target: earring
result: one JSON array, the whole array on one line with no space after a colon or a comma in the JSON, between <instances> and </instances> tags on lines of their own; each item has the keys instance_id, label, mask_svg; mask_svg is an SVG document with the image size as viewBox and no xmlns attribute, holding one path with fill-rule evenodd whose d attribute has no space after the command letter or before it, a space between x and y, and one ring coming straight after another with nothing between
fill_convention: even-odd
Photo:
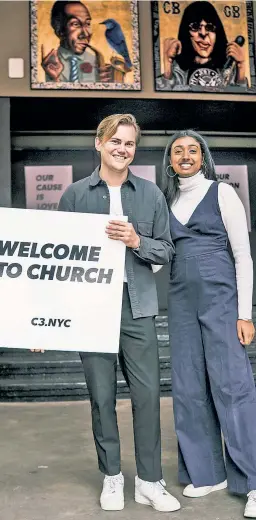
<instances>
[{"instance_id":1,"label":"earring","mask_svg":"<svg viewBox=\"0 0 256 520\"><path fill-rule=\"evenodd\" d=\"M166 169L166 172L165 172L168 177L171 178L173 178L178 175L177 174L176 172L174 175L170 175L168 172L168 170L170 167L173 173L174 169L173 171L172 166L170 163Z\"/></svg>"}]
</instances>

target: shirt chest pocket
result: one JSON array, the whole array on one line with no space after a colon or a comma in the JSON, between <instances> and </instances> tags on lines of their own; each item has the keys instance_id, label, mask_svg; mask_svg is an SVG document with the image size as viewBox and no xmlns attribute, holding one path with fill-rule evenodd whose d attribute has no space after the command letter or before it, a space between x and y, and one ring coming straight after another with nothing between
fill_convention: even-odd
<instances>
[{"instance_id":1,"label":"shirt chest pocket","mask_svg":"<svg viewBox=\"0 0 256 520\"><path fill-rule=\"evenodd\" d=\"M145 222L141 221L137 223L137 226L139 235L140 235L148 237L152 237L153 227L153 222Z\"/></svg>"}]
</instances>

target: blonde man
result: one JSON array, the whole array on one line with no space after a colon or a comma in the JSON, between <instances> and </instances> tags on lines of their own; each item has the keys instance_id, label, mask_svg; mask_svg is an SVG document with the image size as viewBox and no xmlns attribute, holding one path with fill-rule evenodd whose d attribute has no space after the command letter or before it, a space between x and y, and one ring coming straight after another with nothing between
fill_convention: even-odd
<instances>
[{"instance_id":1,"label":"blonde man","mask_svg":"<svg viewBox=\"0 0 256 520\"><path fill-rule=\"evenodd\" d=\"M139 503L149 505L160 511L173 511L180 508L179 502L164 489L162 478L160 428L160 389L158 349L154 318L158 311L156 287L151 264L165 264L170 262L174 250L170 235L168 210L163 195L156 185L143 179L133 176L128 167L134 158L136 147L140 137L140 130L134 117L129 114L115 114L104 119L97 128L95 146L100 155L100 165L90 176L71 185L62 196L58 210L118 215L117 219L108 223L106 231L110 240L120 240L126 244L126 255L120 337L119 362L130 390L133 414L136 465L138 474L135 478L135 500ZM121 510L124 506L124 479L121 472L120 455L120 445L116 414L116 376L117 360L115 354L87 353L80 353L90 396L92 411L92 425L100 469L105 476L100 501L103 510ZM123 214L128 216L128 223L119 221L118 216Z\"/></svg>"}]
</instances>

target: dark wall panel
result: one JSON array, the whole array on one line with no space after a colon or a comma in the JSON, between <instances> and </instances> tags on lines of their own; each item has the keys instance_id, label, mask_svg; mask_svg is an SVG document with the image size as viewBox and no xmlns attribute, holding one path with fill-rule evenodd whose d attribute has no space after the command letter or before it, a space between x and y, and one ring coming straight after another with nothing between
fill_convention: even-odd
<instances>
[{"instance_id":1,"label":"dark wall panel","mask_svg":"<svg viewBox=\"0 0 256 520\"><path fill-rule=\"evenodd\" d=\"M101 120L110 114L131 112L135 115L143 130L168 130L188 128L192 128L202 131L217 131L248 132L256 131L256 102L244 102L197 100L163 99L101 99L79 98L11 98L11 131L21 130L25 131L48 130L94 130Z\"/></svg>"}]
</instances>

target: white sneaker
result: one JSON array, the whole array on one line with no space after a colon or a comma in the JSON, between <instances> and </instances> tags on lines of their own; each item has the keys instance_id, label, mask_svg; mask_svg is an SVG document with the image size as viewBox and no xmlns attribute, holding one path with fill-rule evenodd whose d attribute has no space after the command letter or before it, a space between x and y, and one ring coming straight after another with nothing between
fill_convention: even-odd
<instances>
[{"instance_id":1,"label":"white sneaker","mask_svg":"<svg viewBox=\"0 0 256 520\"><path fill-rule=\"evenodd\" d=\"M248 499L247 503L245 507L244 514L245 517L254 518L256 518L256 490L251 490L247 495Z\"/></svg>"},{"instance_id":2,"label":"white sneaker","mask_svg":"<svg viewBox=\"0 0 256 520\"><path fill-rule=\"evenodd\" d=\"M150 482L142 480L137 476L135 478L135 501L140 504L152 506L155 510L165 512L169 512L179 510L181 506L178 500L165 490L165 483L163 480L156 482Z\"/></svg>"},{"instance_id":3,"label":"white sneaker","mask_svg":"<svg viewBox=\"0 0 256 520\"><path fill-rule=\"evenodd\" d=\"M197 498L205 496L214 491L222 490L226 488L227 488L227 482L225 479L225 481L216 485L211 486L195 487L191 484L188 485L184 488L183 493L184 496L192 498Z\"/></svg>"},{"instance_id":4,"label":"white sneaker","mask_svg":"<svg viewBox=\"0 0 256 520\"><path fill-rule=\"evenodd\" d=\"M103 510L114 511L122 510L124 507L124 490L123 492L124 484L124 478L121 472L117 475L113 476L109 476L105 475L103 485L103 489L100 498L100 505Z\"/></svg>"}]
</instances>

